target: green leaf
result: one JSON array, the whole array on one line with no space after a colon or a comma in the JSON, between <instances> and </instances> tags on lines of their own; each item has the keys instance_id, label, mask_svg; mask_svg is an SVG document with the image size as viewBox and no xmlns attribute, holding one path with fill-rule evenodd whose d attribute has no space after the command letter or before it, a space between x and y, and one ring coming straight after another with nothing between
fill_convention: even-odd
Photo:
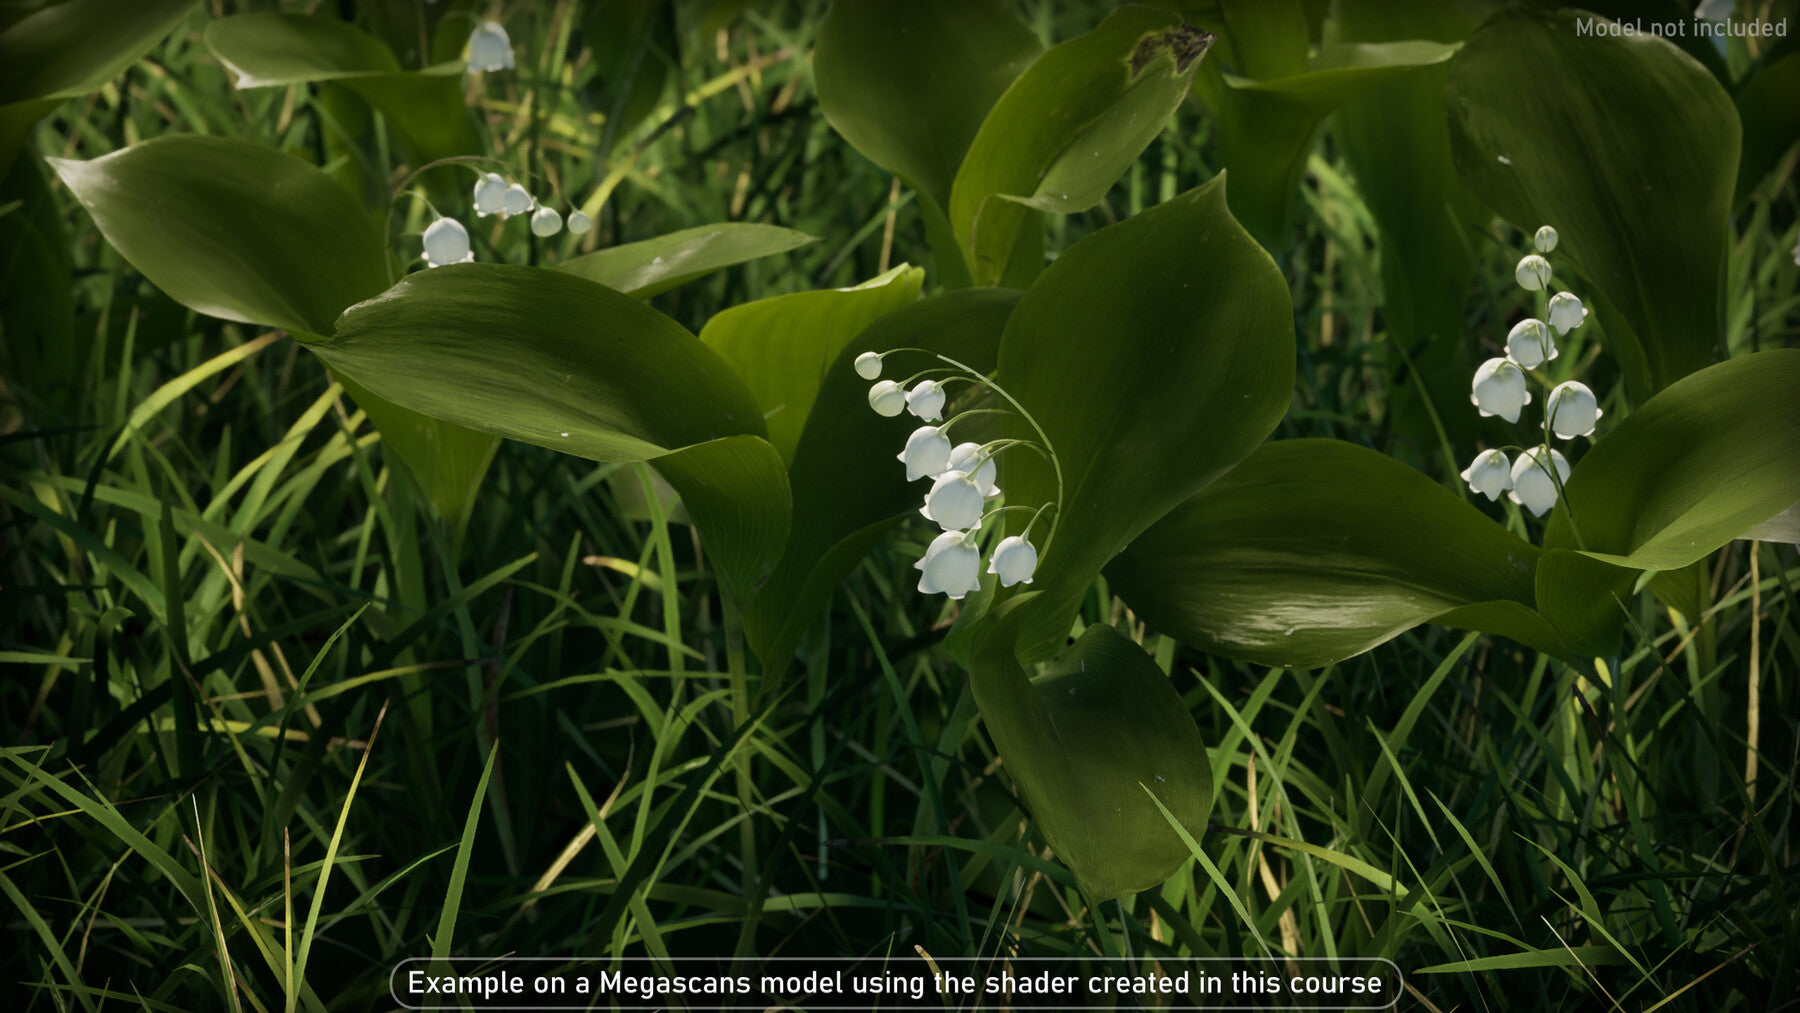
<instances>
[{"instance_id":1,"label":"green leaf","mask_svg":"<svg viewBox=\"0 0 1800 1013\"><path fill-rule=\"evenodd\" d=\"M1008 322L995 379L1041 423L1058 458L1066 487L1053 532L1040 544L1039 601L1023 642L1029 656L1041 658L1046 647L1062 643L1076 605L1104 564L1152 523L1242 460L1272 431L1287 409L1293 384L1294 332L1288 285L1267 253L1230 217L1222 177L1117 224L1097 231L1065 251L1027 292ZM1057 477L1039 456L1019 447L999 455L1000 482L1010 504L1036 506L1057 500ZM1025 513L1006 514L1014 531L1025 526ZM1016 424L1007 435L1035 439L1029 428Z\"/></svg>"},{"instance_id":2,"label":"green leaf","mask_svg":"<svg viewBox=\"0 0 1800 1013\"><path fill-rule=\"evenodd\" d=\"M1420 39L1393 42L1332 44L1321 48L1303 73L1267 80L1256 80L1209 67L1197 78L1196 93L1218 116L1221 160L1233 179L1232 211L1268 250L1286 248L1286 228L1303 169L1318 126L1334 109L1368 90L1447 60L1456 47Z\"/></svg>"},{"instance_id":3,"label":"green leaf","mask_svg":"<svg viewBox=\"0 0 1800 1013\"><path fill-rule=\"evenodd\" d=\"M768 673L784 669L797 643L846 573L886 535L897 519L916 512L925 490L924 483L908 483L897 455L919 420L909 415L886 419L871 410L866 397L870 383L855 373L852 360L862 352L908 347L942 353L983 372L993 370L1002 331L1021 294L1012 290L962 289L914 302L877 319L844 347L824 376L792 458L793 525L785 550L763 594L744 611L746 634ZM886 372L892 379L905 360L896 356Z\"/></svg>"},{"instance_id":4,"label":"green leaf","mask_svg":"<svg viewBox=\"0 0 1800 1013\"><path fill-rule=\"evenodd\" d=\"M968 254L972 276L978 285L1032 278L1041 264L1035 262L1038 222L1030 210L1072 212L1094 206L1162 128L1184 96L1212 36L1184 25L1173 14L1130 4L1114 11L1092 31L1043 53L998 99L974 138L953 183L948 211L958 242Z\"/></svg>"},{"instance_id":5,"label":"green leaf","mask_svg":"<svg viewBox=\"0 0 1800 1013\"><path fill-rule=\"evenodd\" d=\"M1593 558L1637 569L1673 570L1694 562L1800 501L1800 414L1800 349L1778 349L1741 356L1702 370L1672 384L1599 438L1574 467L1565 488L1578 539L1564 510L1554 511L1545 538L1546 547L1583 548Z\"/></svg>"},{"instance_id":6,"label":"green leaf","mask_svg":"<svg viewBox=\"0 0 1800 1013\"><path fill-rule=\"evenodd\" d=\"M1147 653L1110 626L1092 625L1055 663L1033 679L1016 660L1015 643L1029 598L1020 598L979 647L971 684L987 727L1041 834L1093 900L1120 897L1159 885L1188 858L1188 849L1157 806L1157 799L1193 837L1203 832L1212 803L1212 773L1206 747L1182 699Z\"/></svg>"},{"instance_id":7,"label":"green leaf","mask_svg":"<svg viewBox=\"0 0 1800 1013\"><path fill-rule=\"evenodd\" d=\"M762 439L765 427L752 395L717 355L673 321L641 303L603 286L551 270L466 263L414 273L378 297L345 311L333 336L309 346L337 373L404 408L477 430L605 462L650 460L681 494L729 588L741 600L752 594L780 553L788 518L788 489L779 457Z\"/></svg>"},{"instance_id":8,"label":"green leaf","mask_svg":"<svg viewBox=\"0 0 1800 1013\"><path fill-rule=\"evenodd\" d=\"M817 240L813 237L788 229L762 224L733 222L693 227L642 241L615 246L557 264L554 269L585 278L637 298L647 298L726 267L785 252Z\"/></svg>"},{"instance_id":9,"label":"green leaf","mask_svg":"<svg viewBox=\"0 0 1800 1013\"><path fill-rule=\"evenodd\" d=\"M733 368L756 399L768 428L769 439L785 461L790 461L825 374L844 346L868 325L918 298L924 271L903 265L853 288L802 292L759 300L723 310L709 319L699 338Z\"/></svg>"},{"instance_id":10,"label":"green leaf","mask_svg":"<svg viewBox=\"0 0 1800 1013\"><path fill-rule=\"evenodd\" d=\"M339 81L381 111L422 163L450 156L479 154L484 150L462 93L464 65L458 59L407 73L385 43L338 19L264 11L232 16L209 22L204 39L211 50L237 77L237 88L253 88L321 81Z\"/></svg>"},{"instance_id":11,"label":"green leaf","mask_svg":"<svg viewBox=\"0 0 1800 1013\"><path fill-rule=\"evenodd\" d=\"M1208 652L1279 667L1309 668L1330 664L1370 649L1425 621L1506 634L1540 650L1567 654L1560 637L1536 612L1535 570L1541 552L1421 473L1375 451L1337 440L1304 439L1271 442L1146 531L1106 568L1111 586L1151 627Z\"/></svg>"},{"instance_id":12,"label":"green leaf","mask_svg":"<svg viewBox=\"0 0 1800 1013\"><path fill-rule=\"evenodd\" d=\"M90 161L47 159L108 240L129 262L172 298L198 312L226 319L313 334L329 333L340 311L383 290L387 275L385 245L379 232L351 195L311 165L251 141L190 135L156 138Z\"/></svg>"},{"instance_id":13,"label":"green leaf","mask_svg":"<svg viewBox=\"0 0 1800 1013\"><path fill-rule=\"evenodd\" d=\"M830 125L859 152L909 183L939 208L947 207L958 168L994 102L1042 50L1036 37L1004 4L987 0L839 0L820 23L812 62L821 109Z\"/></svg>"},{"instance_id":14,"label":"green leaf","mask_svg":"<svg viewBox=\"0 0 1800 1013\"><path fill-rule=\"evenodd\" d=\"M1800 104L1792 97L1800 92L1800 53L1790 53L1754 72L1739 90L1735 103L1742 127L1743 147L1735 190L1735 202L1739 207L1800 137Z\"/></svg>"},{"instance_id":15,"label":"green leaf","mask_svg":"<svg viewBox=\"0 0 1800 1013\"><path fill-rule=\"evenodd\" d=\"M196 0L67 0L35 10L0 32L0 103L9 104L32 99L63 98L89 93L117 76L181 23L197 4Z\"/></svg>"},{"instance_id":16,"label":"green leaf","mask_svg":"<svg viewBox=\"0 0 1800 1013\"><path fill-rule=\"evenodd\" d=\"M1706 68L1662 38L1641 34L1619 36L1580 33L1583 12L1511 9L1483 24L1453 61L1445 94L1456 166L1466 184L1487 204L1528 235L1544 223L1559 229L1558 261L1571 265L1616 308L1623 325L1605 327L1615 355L1628 364L1642 355L1643 369L1626 372L1636 401L1713 361L1722 345L1727 232L1740 142L1740 126L1730 98Z\"/></svg>"}]
</instances>

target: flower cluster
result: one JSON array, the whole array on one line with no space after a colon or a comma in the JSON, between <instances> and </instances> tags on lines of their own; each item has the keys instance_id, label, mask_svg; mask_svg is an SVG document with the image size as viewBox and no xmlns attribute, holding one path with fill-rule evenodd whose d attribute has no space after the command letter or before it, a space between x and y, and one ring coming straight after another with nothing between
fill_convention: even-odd
<instances>
[{"instance_id":1,"label":"flower cluster","mask_svg":"<svg viewBox=\"0 0 1800 1013\"><path fill-rule=\"evenodd\" d=\"M511 217L529 215L531 233L540 237L549 237L562 230L565 224L563 217L557 210L537 201L524 186L510 181L497 173L485 172L480 174L473 190L473 205L477 217L499 216L503 221ZM474 258L467 229L457 220L440 215L423 233L424 258L429 267L471 262ZM591 219L579 209L568 214L566 225L570 233L579 236L591 229Z\"/></svg>"},{"instance_id":2,"label":"flower cluster","mask_svg":"<svg viewBox=\"0 0 1800 1013\"><path fill-rule=\"evenodd\" d=\"M947 432L954 419L921 426L911 433L897 458L904 465L907 481L932 480L919 513L941 529L914 568L922 571L917 590L927 594L942 593L957 600L979 587L981 548L976 532L996 511L986 511L987 502L1000 496L994 454L1023 441L999 440L985 445L968 442L953 444ZM858 375L874 382L867 397L873 411L890 418L907 411L928 424L942 421L949 396L943 381L915 376L903 382L880 379L884 355L865 351L853 362ZM1001 538L989 557L986 572L997 576L1002 586L1031 583L1038 563L1038 550L1029 539L1030 523L1023 534Z\"/></svg>"},{"instance_id":3,"label":"flower cluster","mask_svg":"<svg viewBox=\"0 0 1800 1013\"><path fill-rule=\"evenodd\" d=\"M1516 424L1523 408L1533 400L1528 386L1528 372L1558 357L1557 338L1582 325L1589 310L1570 292L1548 293L1554 272L1547 258L1558 244L1558 232L1548 224L1538 229L1533 238L1534 251L1519 260L1514 278L1524 290L1539 293L1540 316L1520 321L1507 333L1505 358L1489 358L1475 371L1470 399L1483 417L1496 416ZM1562 454L1550 446L1551 435L1566 440L1581 436L1591 437L1603 413L1592 390L1576 380L1559 384L1547 394L1543 442L1510 460L1504 450L1492 449L1481 452L1461 475L1473 491L1495 500L1503 493L1536 516L1542 516L1556 504L1562 483L1569 473L1569 463Z\"/></svg>"}]
</instances>

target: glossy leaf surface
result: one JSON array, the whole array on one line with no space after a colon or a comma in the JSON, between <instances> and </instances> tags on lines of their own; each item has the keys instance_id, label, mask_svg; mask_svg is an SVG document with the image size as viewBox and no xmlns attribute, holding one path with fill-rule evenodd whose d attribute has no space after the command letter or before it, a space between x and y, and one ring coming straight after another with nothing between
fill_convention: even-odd
<instances>
[{"instance_id":1,"label":"glossy leaf surface","mask_svg":"<svg viewBox=\"0 0 1800 1013\"><path fill-rule=\"evenodd\" d=\"M801 232L764 224L729 222L695 227L636 242L623 244L576 257L557 265L554 269L593 281L632 296L644 299L724 268L755 259L782 253L817 240Z\"/></svg>"},{"instance_id":2,"label":"glossy leaf surface","mask_svg":"<svg viewBox=\"0 0 1800 1013\"><path fill-rule=\"evenodd\" d=\"M111 80L177 27L197 4L197 0L68 0L43 6L14 22L0 34L0 105L32 99L61 98L84 94Z\"/></svg>"}]
</instances>

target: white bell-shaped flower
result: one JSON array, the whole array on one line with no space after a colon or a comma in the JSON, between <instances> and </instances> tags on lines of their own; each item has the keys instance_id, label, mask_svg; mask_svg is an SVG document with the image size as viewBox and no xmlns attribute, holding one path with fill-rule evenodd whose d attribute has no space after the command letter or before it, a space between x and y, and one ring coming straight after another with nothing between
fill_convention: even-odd
<instances>
[{"instance_id":1,"label":"white bell-shaped flower","mask_svg":"<svg viewBox=\"0 0 1800 1013\"><path fill-rule=\"evenodd\" d=\"M495 173L484 173L475 186L473 196L475 209L478 216L485 217L502 212L504 208L504 198L508 184L503 177Z\"/></svg>"},{"instance_id":2,"label":"white bell-shaped flower","mask_svg":"<svg viewBox=\"0 0 1800 1013\"><path fill-rule=\"evenodd\" d=\"M1548 396L1547 407L1550 429L1562 439L1572 439L1579 436L1591 436L1598 420L1603 414L1591 389L1578 381L1569 381L1555 387Z\"/></svg>"},{"instance_id":3,"label":"white bell-shaped flower","mask_svg":"<svg viewBox=\"0 0 1800 1013\"><path fill-rule=\"evenodd\" d=\"M896 417L906 410L906 393L895 381L883 380L874 384L870 389L868 399L872 409L882 416Z\"/></svg>"},{"instance_id":4,"label":"white bell-shaped flower","mask_svg":"<svg viewBox=\"0 0 1800 1013\"><path fill-rule=\"evenodd\" d=\"M985 498L993 498L1001 492L996 485L997 467L991 456L984 458L981 445L971 442L955 445L952 450L947 469L970 473Z\"/></svg>"},{"instance_id":5,"label":"white bell-shaped flower","mask_svg":"<svg viewBox=\"0 0 1800 1013\"><path fill-rule=\"evenodd\" d=\"M470 38L468 65L471 70L486 71L509 70L515 68L515 59L509 36L502 25L493 21L481 21Z\"/></svg>"},{"instance_id":6,"label":"white bell-shaped flower","mask_svg":"<svg viewBox=\"0 0 1800 1013\"><path fill-rule=\"evenodd\" d=\"M1545 288L1552 279L1552 270L1548 261L1539 254L1530 254L1520 260L1515 271L1516 282L1527 291L1537 291Z\"/></svg>"},{"instance_id":7,"label":"white bell-shaped flower","mask_svg":"<svg viewBox=\"0 0 1800 1013\"><path fill-rule=\"evenodd\" d=\"M909 437L903 451L896 457L906 465L906 477L908 482L927 477L935 477L948 470L952 447L951 443L939 427L924 426L915 430Z\"/></svg>"},{"instance_id":8,"label":"white bell-shaped flower","mask_svg":"<svg viewBox=\"0 0 1800 1013\"><path fill-rule=\"evenodd\" d=\"M474 259L467 231L461 223L453 219L440 217L424 230L422 238L425 258L429 267L437 267L449 264L470 262Z\"/></svg>"},{"instance_id":9,"label":"white bell-shaped flower","mask_svg":"<svg viewBox=\"0 0 1800 1013\"><path fill-rule=\"evenodd\" d=\"M1543 447L1539 446L1525 450L1514 463L1511 470L1512 487L1508 492L1509 499L1528 510L1535 516L1541 517L1555 505L1558 497L1557 481L1567 481L1570 471L1568 460L1559 452L1551 449L1550 456L1559 478L1554 481L1543 461Z\"/></svg>"},{"instance_id":10,"label":"white bell-shaped flower","mask_svg":"<svg viewBox=\"0 0 1800 1013\"><path fill-rule=\"evenodd\" d=\"M1563 291L1553 296L1548 303L1548 321L1558 334L1566 334L1583 323L1588 312L1577 296Z\"/></svg>"},{"instance_id":11,"label":"white bell-shaped flower","mask_svg":"<svg viewBox=\"0 0 1800 1013\"><path fill-rule=\"evenodd\" d=\"M530 227L533 234L539 237L550 237L562 229L562 219L560 213L551 207L544 206L538 208L532 215L530 222Z\"/></svg>"},{"instance_id":12,"label":"white bell-shaped flower","mask_svg":"<svg viewBox=\"0 0 1800 1013\"><path fill-rule=\"evenodd\" d=\"M929 544L925 556L914 565L922 574L917 588L921 593L930 594L943 593L954 599L960 599L968 593L978 589L980 556L978 544L970 534L960 531L946 531L938 536Z\"/></svg>"},{"instance_id":13,"label":"white bell-shaped flower","mask_svg":"<svg viewBox=\"0 0 1800 1013\"><path fill-rule=\"evenodd\" d=\"M1022 536L1009 536L998 543L989 561L987 572L998 575L1001 585L1009 587L1019 583L1031 583L1038 561L1037 549Z\"/></svg>"},{"instance_id":14,"label":"white bell-shaped flower","mask_svg":"<svg viewBox=\"0 0 1800 1013\"><path fill-rule=\"evenodd\" d=\"M1552 329L1539 319L1527 319L1521 321L1512 328L1506 339L1507 357L1524 369L1532 369L1545 362L1555 359L1558 353Z\"/></svg>"},{"instance_id":15,"label":"white bell-shaped flower","mask_svg":"<svg viewBox=\"0 0 1800 1013\"><path fill-rule=\"evenodd\" d=\"M535 206L535 202L528 191L522 186L516 183L510 185L503 196L502 205L502 213L506 216L523 215L531 212Z\"/></svg>"},{"instance_id":16,"label":"white bell-shaped flower","mask_svg":"<svg viewBox=\"0 0 1800 1013\"><path fill-rule=\"evenodd\" d=\"M866 380L876 380L882 373L882 355L872 351L865 351L857 356L854 361L854 367L858 375Z\"/></svg>"},{"instance_id":17,"label":"white bell-shaped flower","mask_svg":"<svg viewBox=\"0 0 1800 1013\"><path fill-rule=\"evenodd\" d=\"M923 380L914 386L906 395L907 410L924 421L936 421L942 418L942 413L946 400L946 393L940 384L933 380Z\"/></svg>"},{"instance_id":18,"label":"white bell-shaped flower","mask_svg":"<svg viewBox=\"0 0 1800 1013\"><path fill-rule=\"evenodd\" d=\"M1496 449L1490 449L1480 453L1461 475L1472 491L1486 496L1492 501L1497 501L1500 494L1512 488L1511 463L1504 452Z\"/></svg>"},{"instance_id":19,"label":"white bell-shaped flower","mask_svg":"<svg viewBox=\"0 0 1800 1013\"><path fill-rule=\"evenodd\" d=\"M945 531L974 529L980 526L983 509L983 496L975 481L968 473L952 470L938 475L919 512Z\"/></svg>"},{"instance_id":20,"label":"white bell-shaped flower","mask_svg":"<svg viewBox=\"0 0 1800 1013\"><path fill-rule=\"evenodd\" d=\"M1510 423L1517 422L1522 407L1531 401L1524 372L1518 365L1504 358L1491 358L1482 364L1476 372L1473 380L1471 400L1483 417L1498 416Z\"/></svg>"},{"instance_id":21,"label":"white bell-shaped flower","mask_svg":"<svg viewBox=\"0 0 1800 1013\"><path fill-rule=\"evenodd\" d=\"M1534 235L1534 248L1541 254L1551 253L1557 246L1559 239L1558 231L1550 225L1544 225L1539 228Z\"/></svg>"},{"instance_id":22,"label":"white bell-shaped flower","mask_svg":"<svg viewBox=\"0 0 1800 1013\"><path fill-rule=\"evenodd\" d=\"M572 235L579 236L586 234L591 228L591 218L585 213L577 209L569 214L567 221L567 228Z\"/></svg>"}]
</instances>

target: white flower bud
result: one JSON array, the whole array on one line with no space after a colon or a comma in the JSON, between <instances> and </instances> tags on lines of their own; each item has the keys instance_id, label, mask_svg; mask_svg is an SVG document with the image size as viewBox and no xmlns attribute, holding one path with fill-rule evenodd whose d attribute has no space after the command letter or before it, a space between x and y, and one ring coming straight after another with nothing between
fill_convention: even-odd
<instances>
[{"instance_id":1,"label":"white flower bud","mask_svg":"<svg viewBox=\"0 0 1800 1013\"><path fill-rule=\"evenodd\" d=\"M1551 253L1557 246L1559 236L1556 229L1548 225L1544 225L1537 230L1534 236L1534 247L1541 254Z\"/></svg>"},{"instance_id":2,"label":"white flower bud","mask_svg":"<svg viewBox=\"0 0 1800 1013\"><path fill-rule=\"evenodd\" d=\"M1561 439L1570 439L1580 436L1591 436L1598 420L1603 414L1591 389L1579 382L1571 381L1559 385L1550 392L1547 402L1550 428Z\"/></svg>"},{"instance_id":3,"label":"white flower bud","mask_svg":"<svg viewBox=\"0 0 1800 1013\"><path fill-rule=\"evenodd\" d=\"M502 212L504 208L504 198L507 188L507 181L496 173L484 173L476 184L474 190L474 206L478 216L484 217Z\"/></svg>"},{"instance_id":4,"label":"white flower bud","mask_svg":"<svg viewBox=\"0 0 1800 1013\"><path fill-rule=\"evenodd\" d=\"M882 373L882 356L872 351L867 351L858 355L854 361L854 367L858 375L867 380L876 380Z\"/></svg>"},{"instance_id":5,"label":"white flower bud","mask_svg":"<svg viewBox=\"0 0 1800 1013\"><path fill-rule=\"evenodd\" d=\"M1548 469L1542 462L1544 447L1532 447L1520 455L1513 465L1511 472L1512 489L1508 493L1509 499L1527 509L1535 516L1541 517L1556 504L1558 496L1557 482L1553 480ZM1551 449L1550 456L1560 480L1566 481L1570 472L1569 463L1560 452Z\"/></svg>"},{"instance_id":6,"label":"white flower bud","mask_svg":"<svg viewBox=\"0 0 1800 1013\"><path fill-rule=\"evenodd\" d=\"M924 380L917 384L906 395L907 410L924 421L938 421L942 416L942 411L946 401L946 395L940 384L933 380Z\"/></svg>"},{"instance_id":7,"label":"white flower bud","mask_svg":"<svg viewBox=\"0 0 1800 1013\"><path fill-rule=\"evenodd\" d=\"M1491 358L1480 366L1474 376L1471 400L1483 417L1498 416L1510 423L1517 422L1521 409L1531 401L1524 372L1518 365L1504 358Z\"/></svg>"},{"instance_id":8,"label":"white flower bud","mask_svg":"<svg viewBox=\"0 0 1800 1013\"><path fill-rule=\"evenodd\" d=\"M987 572L998 575L1002 586L1009 587L1019 583L1031 583L1038 561L1037 549L1021 536L1010 536L999 541L990 559Z\"/></svg>"},{"instance_id":9,"label":"white flower bud","mask_svg":"<svg viewBox=\"0 0 1800 1013\"><path fill-rule=\"evenodd\" d=\"M920 513L946 531L979 528L983 511L983 496L975 481L965 472L950 470L939 475L926 497Z\"/></svg>"},{"instance_id":10,"label":"white flower bud","mask_svg":"<svg viewBox=\"0 0 1800 1013\"><path fill-rule=\"evenodd\" d=\"M531 212L535 206L535 202L528 192L520 185L515 183L509 186L503 195L502 206L502 212L504 216L522 215Z\"/></svg>"},{"instance_id":11,"label":"white flower bud","mask_svg":"<svg viewBox=\"0 0 1800 1013\"><path fill-rule=\"evenodd\" d=\"M1001 492L996 485L997 467L992 457L983 458L981 445L971 442L955 445L952 450L947 469L970 473L985 498L993 498Z\"/></svg>"},{"instance_id":12,"label":"white flower bud","mask_svg":"<svg viewBox=\"0 0 1800 1013\"><path fill-rule=\"evenodd\" d=\"M538 208L533 214L530 220L531 231L538 237L549 237L561 230L562 226L561 214L552 208L546 206Z\"/></svg>"},{"instance_id":13,"label":"white flower bud","mask_svg":"<svg viewBox=\"0 0 1800 1013\"><path fill-rule=\"evenodd\" d=\"M943 593L956 600L979 587L978 573L980 560L979 548L972 536L960 531L947 531L934 539L928 547L925 556L914 565L921 573L918 591L927 594Z\"/></svg>"},{"instance_id":14,"label":"white flower bud","mask_svg":"<svg viewBox=\"0 0 1800 1013\"><path fill-rule=\"evenodd\" d=\"M1535 253L1521 259L1516 267L1515 276L1517 283L1523 288L1529 291L1537 291L1547 287L1552 277L1552 268L1545 258Z\"/></svg>"},{"instance_id":15,"label":"white flower bud","mask_svg":"<svg viewBox=\"0 0 1800 1013\"><path fill-rule=\"evenodd\" d=\"M424 230L422 238L425 259L431 268L454 263L466 263L474 260L467 231L461 223L452 219L440 217Z\"/></svg>"},{"instance_id":16,"label":"white flower bud","mask_svg":"<svg viewBox=\"0 0 1800 1013\"><path fill-rule=\"evenodd\" d=\"M515 65L515 59L509 37L502 25L493 21L483 21L475 29L470 39L468 65L471 70L486 71L511 70Z\"/></svg>"},{"instance_id":17,"label":"white flower bud","mask_svg":"<svg viewBox=\"0 0 1800 1013\"><path fill-rule=\"evenodd\" d=\"M592 223L588 215L581 211L577 210L570 213L567 220L567 228L572 235L579 236L583 235L589 231Z\"/></svg>"},{"instance_id":18,"label":"white flower bud","mask_svg":"<svg viewBox=\"0 0 1800 1013\"><path fill-rule=\"evenodd\" d=\"M1521 321L1512 328L1506 339L1507 357L1524 369L1533 369L1544 362L1555 359L1558 353L1551 328L1538 319L1527 319Z\"/></svg>"},{"instance_id":19,"label":"white flower bud","mask_svg":"<svg viewBox=\"0 0 1800 1013\"><path fill-rule=\"evenodd\" d=\"M1577 296L1563 291L1553 296L1548 303L1548 321L1556 330L1558 334L1565 334L1583 323L1588 312Z\"/></svg>"},{"instance_id":20,"label":"white flower bud","mask_svg":"<svg viewBox=\"0 0 1800 1013\"><path fill-rule=\"evenodd\" d=\"M904 390L892 380L882 380L872 386L868 395L869 402L873 410L884 417L894 417L900 415L906 408L906 396Z\"/></svg>"},{"instance_id":21,"label":"white flower bud","mask_svg":"<svg viewBox=\"0 0 1800 1013\"><path fill-rule=\"evenodd\" d=\"M925 426L917 429L910 435L903 451L896 457L906 465L907 482L927 477L934 478L948 469L952 446L949 440L938 427Z\"/></svg>"},{"instance_id":22,"label":"white flower bud","mask_svg":"<svg viewBox=\"0 0 1800 1013\"><path fill-rule=\"evenodd\" d=\"M1501 493L1512 488L1511 463L1504 452L1496 449L1489 449L1478 455L1467 469L1461 472L1461 476L1468 484L1472 491L1486 496L1492 501L1498 499Z\"/></svg>"}]
</instances>

